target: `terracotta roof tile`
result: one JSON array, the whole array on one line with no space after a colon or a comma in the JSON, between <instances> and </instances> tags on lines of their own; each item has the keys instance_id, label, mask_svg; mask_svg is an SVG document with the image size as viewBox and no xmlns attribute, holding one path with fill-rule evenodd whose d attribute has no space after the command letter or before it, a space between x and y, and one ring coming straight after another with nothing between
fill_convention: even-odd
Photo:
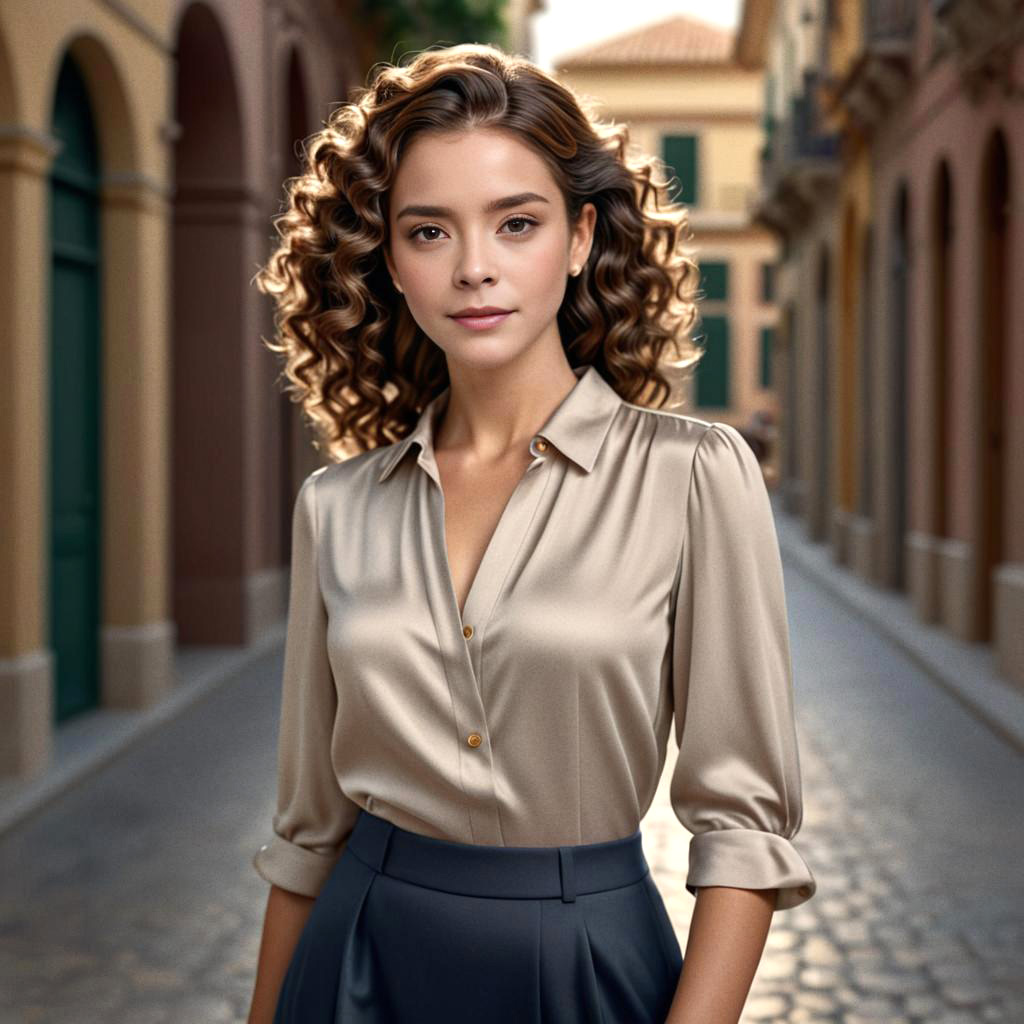
<instances>
[{"instance_id":1,"label":"terracotta roof tile","mask_svg":"<svg viewBox=\"0 0 1024 1024\"><path fill-rule=\"evenodd\" d=\"M675 15L605 39L557 57L553 63L559 68L590 67L615 64L656 65L691 63L726 63L732 60L735 31L685 15Z\"/></svg>"}]
</instances>

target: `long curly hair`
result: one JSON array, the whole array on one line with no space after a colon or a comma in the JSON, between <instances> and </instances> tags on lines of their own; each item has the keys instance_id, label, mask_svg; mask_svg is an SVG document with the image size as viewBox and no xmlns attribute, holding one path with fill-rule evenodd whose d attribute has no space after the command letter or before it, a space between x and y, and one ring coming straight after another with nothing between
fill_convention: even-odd
<instances>
[{"instance_id":1,"label":"long curly hair","mask_svg":"<svg viewBox=\"0 0 1024 1024\"><path fill-rule=\"evenodd\" d=\"M671 201L665 164L631 144L627 125L599 119L591 98L578 95L525 58L482 43L419 50L407 65L382 63L371 68L370 85L358 88L303 145L302 173L286 181L284 210L272 219L280 241L255 278L259 291L274 296L276 340L260 339L284 360L285 390L301 405L317 436L314 445L335 460L399 440L412 429L423 407L449 383L445 354L418 326L388 273L383 250L388 244L388 197L404 150L420 132L497 128L511 133L545 159L564 198L570 223L575 225L584 202L594 203L597 214L591 253L579 277L571 277L556 320L570 366L593 364L625 401L662 407L674 391L662 368L677 367L680 379L702 354L689 335L697 319L698 265L681 244L690 240L686 207Z\"/></svg>"}]
</instances>

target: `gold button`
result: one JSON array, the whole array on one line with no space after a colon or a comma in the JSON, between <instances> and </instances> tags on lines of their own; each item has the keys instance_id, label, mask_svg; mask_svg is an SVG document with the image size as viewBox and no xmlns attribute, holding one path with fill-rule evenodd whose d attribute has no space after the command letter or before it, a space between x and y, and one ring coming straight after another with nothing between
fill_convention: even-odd
<instances>
[{"instance_id":1,"label":"gold button","mask_svg":"<svg viewBox=\"0 0 1024 1024\"><path fill-rule=\"evenodd\" d=\"M464 625L463 631L464 637L469 638L473 637L474 630L471 625Z\"/></svg>"},{"instance_id":2,"label":"gold button","mask_svg":"<svg viewBox=\"0 0 1024 1024\"><path fill-rule=\"evenodd\" d=\"M482 741L480 734L474 732L470 734L467 739L468 745L475 748L479 747Z\"/></svg>"},{"instance_id":3,"label":"gold button","mask_svg":"<svg viewBox=\"0 0 1024 1024\"><path fill-rule=\"evenodd\" d=\"M535 445L538 450L542 452L547 450L548 445L547 441L542 438L538 438L535 442Z\"/></svg>"}]
</instances>

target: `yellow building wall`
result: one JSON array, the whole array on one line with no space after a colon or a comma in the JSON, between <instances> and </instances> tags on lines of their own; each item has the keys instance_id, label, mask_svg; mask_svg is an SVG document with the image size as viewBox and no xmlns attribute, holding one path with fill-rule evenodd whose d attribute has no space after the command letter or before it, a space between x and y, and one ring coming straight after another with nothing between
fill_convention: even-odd
<instances>
[{"instance_id":1,"label":"yellow building wall","mask_svg":"<svg viewBox=\"0 0 1024 1024\"><path fill-rule=\"evenodd\" d=\"M777 305L760 301L761 264L776 262L778 246L770 232L749 222L748 207L759 181L762 137L763 85L760 72L728 66L683 66L667 69L626 68L556 69L557 77L580 95L595 102L599 115L629 124L631 140L643 150L661 157L664 134L698 134L698 203L690 208L690 222L694 237L690 244L698 261L729 263L729 296L726 303L703 301L700 310L708 315L726 313L730 324L730 407L723 409L695 406L693 381L686 387L685 412L742 425L757 410L778 411L775 390L761 388L761 327L777 325Z\"/></svg>"},{"instance_id":2,"label":"yellow building wall","mask_svg":"<svg viewBox=\"0 0 1024 1024\"><path fill-rule=\"evenodd\" d=\"M104 591L105 624L140 624L166 616L166 545L161 509L166 506L166 417L152 414L166 402L166 284L163 254L167 253L166 210L168 146L161 134L171 107L168 90L172 82L163 33L169 29L171 6L162 0L134 4L137 21L132 24L103 4L51 4L44 19L29 3L4 6L0 12L0 31L16 92L9 97L4 119L20 128L3 143L2 193L4 205L17 212L18 257L0 281L0 319L14 373L1 375L0 405L19 412L10 434L19 438L11 457L0 464L0 491L17 504L0 555L0 653L11 658L46 647L45 547L47 446L48 268L47 175L52 158L49 136L55 82L62 57L70 43L90 85L105 181L102 186L102 244L110 259L104 266L103 295L104 342L103 392L105 483L103 502L104 544L119 564L147 567L110 581ZM123 439L135 438L129 455ZM128 388L134 398L117 397Z\"/></svg>"}]
</instances>

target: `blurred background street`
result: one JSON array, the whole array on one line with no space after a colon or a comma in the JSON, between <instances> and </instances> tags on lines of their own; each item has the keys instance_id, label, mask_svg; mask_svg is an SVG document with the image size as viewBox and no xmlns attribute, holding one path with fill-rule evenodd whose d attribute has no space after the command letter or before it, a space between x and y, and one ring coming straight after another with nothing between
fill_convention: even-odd
<instances>
[{"instance_id":1,"label":"blurred background street","mask_svg":"<svg viewBox=\"0 0 1024 1024\"><path fill-rule=\"evenodd\" d=\"M1024 0L648 0L596 7L573 0L400 0L9 0L0 6L0 918L0 1023L245 1021L267 888L249 863L271 821L292 506L299 483L322 461L308 426L280 390L270 303L251 283L272 248L286 180L300 171L304 144L379 61L458 41L490 42L533 58L659 157L688 213L701 277L698 369L680 381L681 413L737 426L757 454L774 502L789 599L806 814L796 842L820 881L816 899L776 918L744 1019L783 1022L1024 1022L1024 287ZM644 823L645 846L684 946L692 899L684 888L689 838L661 792Z\"/></svg>"}]
</instances>

